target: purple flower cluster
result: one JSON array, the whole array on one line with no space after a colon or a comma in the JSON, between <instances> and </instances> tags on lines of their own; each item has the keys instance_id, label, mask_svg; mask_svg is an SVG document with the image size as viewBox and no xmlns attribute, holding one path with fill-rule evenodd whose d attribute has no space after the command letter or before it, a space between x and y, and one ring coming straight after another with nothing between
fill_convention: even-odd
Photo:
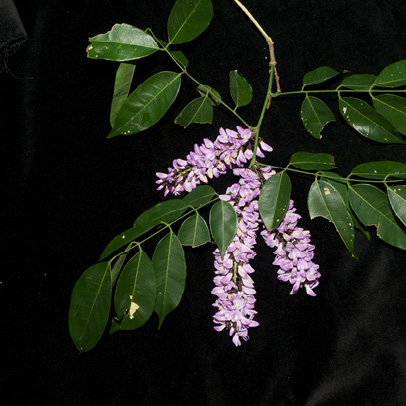
<instances>
[{"instance_id":1,"label":"purple flower cluster","mask_svg":"<svg viewBox=\"0 0 406 406\"><path fill-rule=\"evenodd\" d=\"M297 226L297 222L301 217L293 206L294 202L291 199L288 209L282 222L275 230L265 230L261 232L266 244L272 248L276 247L274 253L276 257L273 264L279 266L278 275L279 280L285 282L289 281L293 286L290 294L296 294L300 287L305 287L307 294L313 296L317 295L312 291L319 283L318 279L321 275L318 271L319 265L313 263L312 261L314 254L314 245L310 244L310 232Z\"/></svg>"},{"instance_id":2,"label":"purple flower cluster","mask_svg":"<svg viewBox=\"0 0 406 406\"><path fill-rule=\"evenodd\" d=\"M173 168L168 168L168 173L157 172L158 190L164 189L165 197L169 192L177 196L183 191L189 192L202 182L207 183L209 178L218 177L231 168L235 176L240 177L239 181L228 188L225 195L221 195L220 199L229 202L236 211L238 220L237 232L222 258L219 249L214 250L215 262L215 271L213 295L218 297L212 305L218 309L213 317L216 331L228 330L233 342L237 346L241 346L241 339L248 340L248 329L260 325L255 319L255 296L254 282L250 275L255 271L248 262L255 257L254 247L256 243L256 235L261 221L258 210L258 198L263 183L276 173L271 167L254 167L250 169L242 168L253 156L250 130L237 127L237 131L221 128L218 136L214 142L206 138L200 146L196 144L185 160L177 159L173 161ZM312 289L317 286L320 275L318 271L319 266L312 262L314 246L310 244L310 232L297 227L297 222L301 217L293 206L291 200L288 210L281 224L274 230L261 232L266 244L272 248L276 247L274 265L279 266L278 279L282 281L288 281L294 286L289 294L294 294L304 285L309 295L316 296ZM257 157L265 157L260 147L265 151L272 151L271 147L260 139L256 153Z\"/></svg>"},{"instance_id":3,"label":"purple flower cluster","mask_svg":"<svg viewBox=\"0 0 406 406\"><path fill-rule=\"evenodd\" d=\"M237 131L220 128L218 136L214 142L208 139L204 139L204 143L200 145L194 144L194 150L189 153L185 159L177 159L173 161L173 168L168 168L168 173L157 172L156 174L159 179L155 182L159 185L158 190L165 189L164 193L165 197L169 192L177 196L183 191L189 192L202 182L207 183L209 178L217 177L226 173L227 169L231 169L237 167L243 167L245 163L252 158L253 152L249 141L251 138L251 130L237 127ZM271 150L271 148L261 140L261 145L264 150ZM262 152L258 147L257 152L257 156L264 157Z\"/></svg>"},{"instance_id":4,"label":"purple flower cluster","mask_svg":"<svg viewBox=\"0 0 406 406\"><path fill-rule=\"evenodd\" d=\"M254 271L249 262L256 254L253 249L256 243L256 234L260 221L258 207L258 200L254 200L259 196L261 183L275 173L270 166L256 171L248 169L234 169L234 174L241 177L239 182L234 184L227 189L227 194L220 196L220 199L228 201L235 209L238 217L238 225L237 232L233 240L227 248L223 258L221 258L219 250L215 249L215 275L214 279L215 287L211 292L218 297L212 305L218 309L213 318L216 331L228 330L233 342L237 346L241 345L240 337L248 341L248 329L260 325L253 318L257 312L254 310L255 296L254 282L250 276Z\"/></svg>"}]
</instances>

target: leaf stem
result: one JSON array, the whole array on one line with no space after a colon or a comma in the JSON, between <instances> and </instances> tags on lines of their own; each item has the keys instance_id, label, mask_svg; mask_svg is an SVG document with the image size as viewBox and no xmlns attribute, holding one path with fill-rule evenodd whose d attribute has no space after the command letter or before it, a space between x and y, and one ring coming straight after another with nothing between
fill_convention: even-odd
<instances>
[{"instance_id":1,"label":"leaf stem","mask_svg":"<svg viewBox=\"0 0 406 406\"><path fill-rule=\"evenodd\" d=\"M289 95L297 95L311 93L368 93L374 92L379 93L406 93L406 89L399 90L383 89L343 89L332 89L328 90L304 90L287 92L283 92L271 93L272 98Z\"/></svg>"},{"instance_id":2,"label":"leaf stem","mask_svg":"<svg viewBox=\"0 0 406 406\"><path fill-rule=\"evenodd\" d=\"M166 52L167 54L175 63L182 72L184 74L192 81L199 86L204 84L201 83L188 72L186 67L181 64L172 54L169 49L169 44L165 45L158 39L150 28L147 28L147 30L153 37L162 47L161 50ZM252 128L235 110L229 106L220 98L215 94L209 91L210 95L220 104L228 110L243 124L248 128Z\"/></svg>"},{"instance_id":3,"label":"leaf stem","mask_svg":"<svg viewBox=\"0 0 406 406\"><path fill-rule=\"evenodd\" d=\"M199 209L204 207L219 200L218 195L206 203L196 208L189 206L191 209L174 220L168 223L161 223L157 225L163 225L163 227L158 229L152 234L147 237L143 240L139 242L135 241L130 242L125 250L115 255L109 260L110 264L117 258L123 254L123 253L127 253L135 247L139 247L141 252L141 245L153 237L154 237L164 230L168 228L172 231L171 226L180 220L188 216L194 212L197 213Z\"/></svg>"},{"instance_id":4,"label":"leaf stem","mask_svg":"<svg viewBox=\"0 0 406 406\"><path fill-rule=\"evenodd\" d=\"M350 173L347 177L343 177L337 178L337 174L329 175L329 172L322 171L312 172L304 170L292 168L289 163L286 167L282 167L274 165L272 165L272 169L278 169L281 171L289 171L306 175L318 177L321 176L324 178L330 179L340 183L359 182L377 183L386 184L387 182L394 183L403 181L403 179L394 179L388 180L387 177L383 180L379 180L366 178L353 178ZM258 166L268 166L268 164L259 163Z\"/></svg>"},{"instance_id":5,"label":"leaf stem","mask_svg":"<svg viewBox=\"0 0 406 406\"><path fill-rule=\"evenodd\" d=\"M220 98L215 94L209 91L210 95L220 104L228 110L243 124L248 128L252 128L235 110L229 106ZM183 69L183 72L193 81L199 86L204 84L201 83L196 79L185 69Z\"/></svg>"}]
</instances>

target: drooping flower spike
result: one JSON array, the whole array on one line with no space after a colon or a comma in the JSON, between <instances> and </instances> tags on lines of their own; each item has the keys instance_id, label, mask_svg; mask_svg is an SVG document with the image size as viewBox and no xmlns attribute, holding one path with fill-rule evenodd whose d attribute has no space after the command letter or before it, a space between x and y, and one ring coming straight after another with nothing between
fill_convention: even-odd
<instances>
[{"instance_id":1,"label":"drooping flower spike","mask_svg":"<svg viewBox=\"0 0 406 406\"><path fill-rule=\"evenodd\" d=\"M237 232L222 258L218 249L214 250L215 262L215 274L214 281L215 287L211 292L218 297L212 305L218 309L213 318L216 331L228 330L233 342L237 346L241 345L241 338L245 341L249 339L248 329L260 325L253 319L256 313L255 308L255 296L254 282L251 276L254 270L248 262L256 256L254 249L256 242L256 233L261 222L258 210L258 198L262 184L261 179L266 180L275 173L270 166L256 170L235 168L234 174L241 177L239 181L228 188L226 195L221 195L220 199L227 201L233 206L237 214L238 222Z\"/></svg>"},{"instance_id":2,"label":"drooping flower spike","mask_svg":"<svg viewBox=\"0 0 406 406\"><path fill-rule=\"evenodd\" d=\"M189 153L185 159L174 159L172 168L168 168L168 173L156 172L157 178L158 190L164 189L164 195L171 193L178 196L183 190L189 192L202 182L207 183L209 178L217 178L221 175L225 174L228 169L232 169L236 167L242 167L253 157L253 153L250 141L252 134L250 129L245 129L238 126L236 131L220 128L219 134L214 142L206 138L200 146L195 143L194 150ZM260 144L266 152L273 149L262 140ZM257 152L257 156L263 156L262 152L258 147Z\"/></svg>"},{"instance_id":3,"label":"drooping flower spike","mask_svg":"<svg viewBox=\"0 0 406 406\"><path fill-rule=\"evenodd\" d=\"M313 290L319 283L318 279L321 275L318 270L320 266L313 263L314 251L315 247L310 242L310 232L297 226L297 221L302 217L296 211L293 200L291 200L288 209L282 222L275 230L265 230L261 232L266 244L272 248L277 248L274 252L275 258L273 265L279 266L278 275L279 281L288 282L293 285L290 294L296 294L300 287L305 287L307 294L312 296L316 296Z\"/></svg>"}]
</instances>

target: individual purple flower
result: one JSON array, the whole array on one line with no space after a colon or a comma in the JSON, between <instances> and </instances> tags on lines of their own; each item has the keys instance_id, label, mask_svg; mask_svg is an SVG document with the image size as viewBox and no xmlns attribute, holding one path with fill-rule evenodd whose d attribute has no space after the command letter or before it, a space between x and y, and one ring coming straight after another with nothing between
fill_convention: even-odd
<instances>
[{"instance_id":1,"label":"individual purple flower","mask_svg":"<svg viewBox=\"0 0 406 406\"><path fill-rule=\"evenodd\" d=\"M222 258L218 249L214 251L215 261L215 274L214 281L215 287L211 292L218 297L212 305L218 309L213 318L216 331L228 330L233 342L237 346L241 346L241 338L245 341L249 339L248 329L260 325L253 319L256 314L255 308L255 293L254 282L250 275L255 271L248 262L255 257L254 247L256 243L256 234L260 222L257 199L263 181L267 179L275 173L270 167L255 170L237 168L233 171L235 175L240 176L239 182L234 184L227 189L227 194L220 196L220 199L228 201L236 210L238 221L237 232Z\"/></svg>"},{"instance_id":2,"label":"individual purple flower","mask_svg":"<svg viewBox=\"0 0 406 406\"><path fill-rule=\"evenodd\" d=\"M177 195L184 191L190 192L200 183L207 183L209 178L218 177L226 173L227 169L232 169L238 167L243 167L253 156L252 148L250 141L252 134L250 129L245 129L238 126L236 131L220 128L219 134L214 142L206 138L200 146L195 143L194 150L189 153L185 160L181 159L177 159L173 161L173 167L168 169L168 173L156 172L157 178L158 190L164 189L165 196L169 193ZM266 151L272 150L271 147L261 140L260 145ZM259 147L257 151L257 156L264 156Z\"/></svg>"},{"instance_id":3,"label":"individual purple flower","mask_svg":"<svg viewBox=\"0 0 406 406\"><path fill-rule=\"evenodd\" d=\"M266 244L272 248L276 247L273 265L279 266L278 275L279 280L285 282L290 282L292 286L291 295L296 294L300 287L305 287L307 294L313 296L317 296L312 290L319 285L318 279L321 275L318 270L320 266L313 263L312 260L314 256L314 245L310 244L311 236L309 231L297 226L297 222L301 217L296 211L293 200L291 200L287 211L281 224L275 230L265 230L261 232Z\"/></svg>"}]
</instances>

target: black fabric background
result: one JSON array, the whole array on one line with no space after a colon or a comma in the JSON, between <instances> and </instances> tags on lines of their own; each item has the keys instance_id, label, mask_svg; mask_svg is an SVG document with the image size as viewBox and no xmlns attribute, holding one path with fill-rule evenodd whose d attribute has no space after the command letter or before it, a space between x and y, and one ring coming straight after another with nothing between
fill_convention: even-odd
<instances>
[{"instance_id":1,"label":"black fabric background","mask_svg":"<svg viewBox=\"0 0 406 406\"><path fill-rule=\"evenodd\" d=\"M302 292L292 297L288 286L277 281L272 252L258 239L257 256L254 262L259 327L250 331L251 340L236 349L226 333L216 333L212 327L212 246L186 252L188 271L186 291L178 309L168 316L158 332L156 315L139 330L106 335L92 351L80 355L69 338L67 315L72 287L83 271L94 263L110 239L130 226L137 215L165 198L155 189L155 171L165 171L175 157L183 157L205 137L214 139L220 126L232 128L238 123L224 111L216 110L213 126L177 128L171 123L184 105L196 95L190 82L184 80L181 94L162 122L142 134L108 140L109 108L117 63L86 59L87 38L108 31L114 24L124 22L143 28L151 27L158 37L165 38L167 18L173 2L153 0L15 1L29 39L9 61L9 72L0 74L2 108L0 120L3 210L1 215L2 261L0 292L2 316L2 404L11 405L22 399L29 405L244 405L406 405L405 253L382 244L374 234L369 242L357 231L356 242L357 261L347 252L331 225L323 220L309 221L305 202L310 181L293 176L293 197L303 218L300 225L311 230L322 275L315 299ZM379 73L386 65L406 57L405 4L404 0L244 1L275 42L282 90L299 90L303 74L323 64L357 73ZM265 91L267 65L265 43L231 0L214 1L215 17L205 34L183 48L191 63L190 72L229 99L227 82L230 69L237 69L252 84L255 96L252 105L241 112L248 122L255 124ZM299 150L334 154L342 175L361 162L386 159L406 161L406 146L378 146L363 140L340 120L324 129L324 138L318 142L306 134L299 117L301 98L276 99L263 125L262 136L275 148L266 161L274 165L286 165L291 154ZM156 56L140 61L136 70L137 84L159 69L175 69ZM214 183L219 192L225 190L230 177ZM338 116L334 97L328 102Z\"/></svg>"}]
</instances>

